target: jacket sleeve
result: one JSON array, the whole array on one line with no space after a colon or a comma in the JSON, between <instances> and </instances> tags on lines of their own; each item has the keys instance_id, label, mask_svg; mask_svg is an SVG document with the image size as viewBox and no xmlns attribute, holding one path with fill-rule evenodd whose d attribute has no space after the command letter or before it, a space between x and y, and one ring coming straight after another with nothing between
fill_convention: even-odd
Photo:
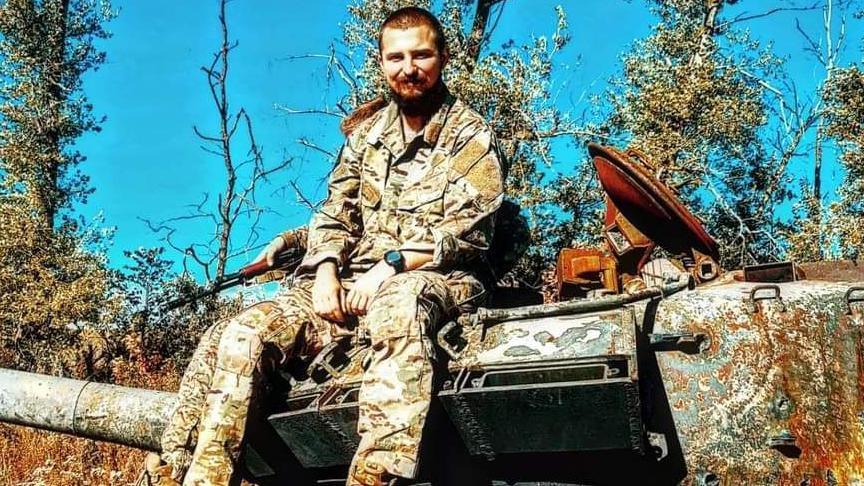
<instances>
[{"instance_id":1,"label":"jacket sleeve","mask_svg":"<svg viewBox=\"0 0 864 486\"><path fill-rule=\"evenodd\" d=\"M360 155L347 141L339 155L337 164L330 175L328 186L328 196L311 220L308 233L307 252L296 272L300 273L312 270L325 259L333 259L340 268L345 264L346 259L362 234L362 220L359 209L360 163Z\"/></svg>"},{"instance_id":2,"label":"jacket sleeve","mask_svg":"<svg viewBox=\"0 0 864 486\"><path fill-rule=\"evenodd\" d=\"M502 160L493 133L484 126L462 144L458 144L451 156L446 188L444 192L444 215L442 221L428 229L432 236L423 240L434 242L433 261L425 265L423 269L446 269L482 259L483 255L489 248L493 235L495 213L503 201L504 186ZM401 249L421 249L424 245L416 245L409 241Z\"/></svg>"}]
</instances>

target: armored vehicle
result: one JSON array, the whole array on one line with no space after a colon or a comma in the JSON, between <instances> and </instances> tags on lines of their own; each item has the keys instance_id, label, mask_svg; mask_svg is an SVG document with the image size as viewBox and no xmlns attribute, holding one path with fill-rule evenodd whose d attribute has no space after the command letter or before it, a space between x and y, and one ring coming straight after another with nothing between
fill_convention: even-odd
<instances>
[{"instance_id":1,"label":"armored vehicle","mask_svg":"<svg viewBox=\"0 0 864 486\"><path fill-rule=\"evenodd\" d=\"M442 326L434 342L439 379L424 441L420 484L695 484L864 485L864 273L857 262L777 263L724 272L719 267L717 245L674 194L652 177L650 164L640 153L593 145L588 147L607 195L604 249L564 249L558 258L558 303L533 302L528 292L502 291L490 305ZM252 415L245 452L245 476L259 484L340 484L358 440L356 432L358 390L366 348L336 344L286 378L287 386L269 396ZM174 399L173 394L0 370L0 420L154 450ZM669 258L655 258L659 246Z\"/></svg>"}]
</instances>

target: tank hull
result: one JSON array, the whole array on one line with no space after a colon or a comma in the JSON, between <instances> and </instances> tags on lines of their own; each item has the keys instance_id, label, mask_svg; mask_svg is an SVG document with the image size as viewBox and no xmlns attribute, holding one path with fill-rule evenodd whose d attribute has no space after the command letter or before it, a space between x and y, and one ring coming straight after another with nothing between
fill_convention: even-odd
<instances>
[{"instance_id":1,"label":"tank hull","mask_svg":"<svg viewBox=\"0 0 864 486\"><path fill-rule=\"evenodd\" d=\"M855 283L811 280L768 285L730 281L676 293L658 292L638 301L598 300L582 307L517 308L515 312L487 311L463 318L456 337L442 332L437 350L441 384L431 413L423 461L424 479L443 484L491 484L492 478L511 484L806 484L864 485L864 303L864 292ZM247 449L246 473L260 483L329 484L342 478L356 443L357 391L362 373L363 352L358 352L331 379L294 381L286 396L275 399L261 427L250 427L253 442L270 433L270 445ZM155 450L175 397L171 394L1 370L0 375L0 420ZM455 478L446 471L461 471Z\"/></svg>"},{"instance_id":2,"label":"tank hull","mask_svg":"<svg viewBox=\"0 0 864 486\"><path fill-rule=\"evenodd\" d=\"M674 420L674 430L664 431L666 436L678 440L692 483L701 478L715 478L749 484L864 484L864 330L861 304L846 302L851 284L807 280L770 285L742 282L701 288L660 301L654 316L643 323L645 333L706 336L701 353L657 352L645 357L645 375L656 371L656 380L645 380L645 392L654 408L645 412L648 418L665 408Z\"/></svg>"}]
</instances>

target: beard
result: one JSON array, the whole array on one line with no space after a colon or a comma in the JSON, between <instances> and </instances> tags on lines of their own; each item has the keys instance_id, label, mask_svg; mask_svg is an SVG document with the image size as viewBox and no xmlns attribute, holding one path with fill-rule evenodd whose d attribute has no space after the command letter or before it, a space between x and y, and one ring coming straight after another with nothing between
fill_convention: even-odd
<instances>
[{"instance_id":1,"label":"beard","mask_svg":"<svg viewBox=\"0 0 864 486\"><path fill-rule=\"evenodd\" d=\"M408 95L404 95L397 90L391 87L391 96L404 114L410 116L428 116L438 110L444 97L444 85L440 78L435 85L428 89ZM403 86L410 89L414 86L414 83L404 81Z\"/></svg>"}]
</instances>

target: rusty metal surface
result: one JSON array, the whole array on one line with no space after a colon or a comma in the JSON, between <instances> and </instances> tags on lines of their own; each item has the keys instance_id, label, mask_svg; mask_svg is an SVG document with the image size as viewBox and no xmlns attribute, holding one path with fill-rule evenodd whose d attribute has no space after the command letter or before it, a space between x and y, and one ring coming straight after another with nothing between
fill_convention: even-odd
<instances>
[{"instance_id":1,"label":"rusty metal surface","mask_svg":"<svg viewBox=\"0 0 864 486\"><path fill-rule=\"evenodd\" d=\"M717 242L705 230L700 221L689 211L669 188L655 178L647 168L650 164L644 155L634 150L620 151L613 147L589 144L588 151L593 158L598 177L605 192L616 208L637 230L668 251L673 254L689 253L693 250L697 250L716 261L720 260Z\"/></svg>"},{"instance_id":2,"label":"rusty metal surface","mask_svg":"<svg viewBox=\"0 0 864 486\"><path fill-rule=\"evenodd\" d=\"M864 263L853 260L843 260L839 261L825 261L801 263L799 266L803 269L807 279L812 280L818 280L836 282L864 282Z\"/></svg>"},{"instance_id":3,"label":"rusty metal surface","mask_svg":"<svg viewBox=\"0 0 864 486\"><path fill-rule=\"evenodd\" d=\"M502 312L487 310L487 317L463 328L464 349L449 364L452 373L474 370L566 363L572 365L600 362L599 357L627 356L629 379L639 387L642 416L650 444L663 451L655 458L642 458L630 463L636 477L652 477L657 484L697 484L864 485L864 301L864 291L849 294L847 290L863 285L844 276L845 283L811 280L773 284L726 281L671 295L662 293L644 301L626 303L616 296L617 309L604 297L586 306L594 312L560 314L571 307L529 307ZM0 369L0 420L154 449L173 399L172 395ZM354 389L362 376L363 353L359 353L337 379L320 384L309 381L296 383L290 395L298 400L295 410L338 412L355 406L355 397L335 400L333 391ZM338 430L352 430L354 417L339 417ZM604 477L585 468L586 477ZM518 385L533 393L534 384ZM850 264L840 264L840 270L847 272Z\"/></svg>"},{"instance_id":4,"label":"rusty metal surface","mask_svg":"<svg viewBox=\"0 0 864 486\"><path fill-rule=\"evenodd\" d=\"M118 443L151 450L158 450L160 437L176 395L171 393L118 386L29 373L20 371L0 369L0 421L66 433L82 437Z\"/></svg>"},{"instance_id":5,"label":"rusty metal surface","mask_svg":"<svg viewBox=\"0 0 864 486\"><path fill-rule=\"evenodd\" d=\"M654 393L667 401L692 484L711 474L725 484L843 484L864 484L864 342L862 304L853 304L853 315L847 315L845 297L849 284L803 281L778 284L780 301L772 288L757 297L755 304L750 297L755 284L733 283L678 294L660 303L654 323L648 318L646 333L705 333L711 341L703 352L692 355L675 352L655 353L663 389Z\"/></svg>"}]
</instances>

